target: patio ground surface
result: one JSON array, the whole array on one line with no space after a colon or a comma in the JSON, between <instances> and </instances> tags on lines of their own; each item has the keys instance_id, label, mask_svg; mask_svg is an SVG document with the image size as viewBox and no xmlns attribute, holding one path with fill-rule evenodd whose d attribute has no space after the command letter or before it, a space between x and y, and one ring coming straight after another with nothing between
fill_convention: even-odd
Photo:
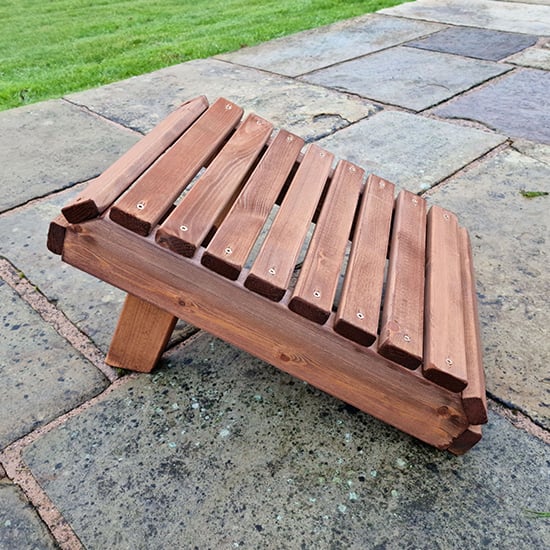
<instances>
[{"instance_id":1,"label":"patio ground surface","mask_svg":"<svg viewBox=\"0 0 550 550\"><path fill-rule=\"evenodd\" d=\"M550 548L550 498L550 342L550 259L550 0L419 0L386 10L212 58L185 63L111 85L0 113L0 376L0 548L135 549L164 548L384 548L389 549ZM45 249L47 226L64 204L181 102L204 93L211 101L222 96L309 140L457 213L472 235L490 413L482 441L462 458L437 451L213 337L180 322L159 367L150 374L121 375L103 363L123 298L123 293L62 263Z\"/></svg>"}]
</instances>

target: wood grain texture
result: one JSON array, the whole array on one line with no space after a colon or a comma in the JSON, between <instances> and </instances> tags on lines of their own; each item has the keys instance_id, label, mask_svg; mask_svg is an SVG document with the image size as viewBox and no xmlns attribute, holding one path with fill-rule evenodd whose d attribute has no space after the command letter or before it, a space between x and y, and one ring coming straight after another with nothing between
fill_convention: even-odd
<instances>
[{"instance_id":1,"label":"wood grain texture","mask_svg":"<svg viewBox=\"0 0 550 550\"><path fill-rule=\"evenodd\" d=\"M118 160L90 183L76 199L61 210L69 222L78 223L95 217L102 213L150 166L189 128L208 107L207 97L201 96L184 103L147 134Z\"/></svg>"},{"instance_id":2,"label":"wood grain texture","mask_svg":"<svg viewBox=\"0 0 550 550\"><path fill-rule=\"evenodd\" d=\"M393 223L388 271L378 351L382 355L411 369L417 368L422 363L423 345L425 267L426 217L426 200L404 189L397 198Z\"/></svg>"},{"instance_id":3,"label":"wood grain texture","mask_svg":"<svg viewBox=\"0 0 550 550\"><path fill-rule=\"evenodd\" d=\"M334 156L315 145L310 145L302 160L288 191L247 277L245 283L246 287L275 301L281 300L287 289L310 224L329 175Z\"/></svg>"},{"instance_id":4,"label":"wood grain texture","mask_svg":"<svg viewBox=\"0 0 550 550\"><path fill-rule=\"evenodd\" d=\"M161 226L156 233L156 239L159 244L187 257L191 257L217 222L223 212L228 210L239 191L245 179L272 132L272 125L256 115L249 115L211 163L208 168Z\"/></svg>"},{"instance_id":5,"label":"wood grain texture","mask_svg":"<svg viewBox=\"0 0 550 550\"><path fill-rule=\"evenodd\" d=\"M459 396L382 357L370 349L356 346L327 327L307 322L289 310L284 304L274 303L205 268L200 263L200 257L187 259L157 245L152 238L141 238L105 218L99 218L67 229L63 254L65 261L149 302L179 318L183 319L217 336L343 400L440 449L447 448L467 427L467 420Z\"/></svg>"},{"instance_id":6,"label":"wood grain texture","mask_svg":"<svg viewBox=\"0 0 550 550\"><path fill-rule=\"evenodd\" d=\"M371 346L377 337L385 267L394 200L394 185L372 174L368 178L353 236L353 241L334 327L337 332L362 345Z\"/></svg>"},{"instance_id":7,"label":"wood grain texture","mask_svg":"<svg viewBox=\"0 0 550 550\"><path fill-rule=\"evenodd\" d=\"M243 112L241 108L221 97L200 117L198 121L173 144L135 183L113 206L110 211L110 217L117 223L145 237L165 214L187 185L205 164L220 148L240 120Z\"/></svg>"},{"instance_id":8,"label":"wood grain texture","mask_svg":"<svg viewBox=\"0 0 550 550\"><path fill-rule=\"evenodd\" d=\"M125 300L123 307L105 362L111 366L141 372L150 372L154 367L165 349L177 321L177 317L144 300L128 294Z\"/></svg>"},{"instance_id":9,"label":"wood grain texture","mask_svg":"<svg viewBox=\"0 0 550 550\"><path fill-rule=\"evenodd\" d=\"M485 377L483 368L481 342L474 270L470 239L467 230L459 227L459 241L461 256L462 283L464 312L465 338L465 349L468 385L462 392L463 402L467 417L471 424L485 424L488 418L485 385Z\"/></svg>"},{"instance_id":10,"label":"wood grain texture","mask_svg":"<svg viewBox=\"0 0 550 550\"><path fill-rule=\"evenodd\" d=\"M463 293L461 279L460 254L458 238L458 222L454 214L434 204L428 213L427 236L427 248L425 318L425 334L423 374L429 379L455 392L463 391L468 382L464 347L465 339L463 303Z\"/></svg>"},{"instance_id":11,"label":"wood grain texture","mask_svg":"<svg viewBox=\"0 0 550 550\"><path fill-rule=\"evenodd\" d=\"M284 130L280 130L256 168L202 256L203 265L233 280L237 279L243 268L278 196L294 166L304 143L302 139Z\"/></svg>"},{"instance_id":12,"label":"wood grain texture","mask_svg":"<svg viewBox=\"0 0 550 550\"><path fill-rule=\"evenodd\" d=\"M339 161L328 191L294 291L289 306L291 310L317 323L325 323L331 313L350 232L354 218L364 175L364 170L346 161Z\"/></svg>"}]
</instances>

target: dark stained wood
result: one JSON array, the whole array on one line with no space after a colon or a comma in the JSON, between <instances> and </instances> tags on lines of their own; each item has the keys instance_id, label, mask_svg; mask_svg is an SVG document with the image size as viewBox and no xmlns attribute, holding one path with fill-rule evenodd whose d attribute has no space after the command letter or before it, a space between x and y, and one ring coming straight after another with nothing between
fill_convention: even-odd
<instances>
[{"instance_id":1,"label":"dark stained wood","mask_svg":"<svg viewBox=\"0 0 550 550\"><path fill-rule=\"evenodd\" d=\"M458 222L454 214L434 204L428 213L425 317L425 336L423 374L429 379L455 392L460 392L465 388L468 382L464 347L465 341L463 306L463 293L461 279L460 254L458 235Z\"/></svg>"},{"instance_id":2,"label":"dark stained wood","mask_svg":"<svg viewBox=\"0 0 550 550\"><path fill-rule=\"evenodd\" d=\"M233 280L237 279L243 268L277 198L296 162L304 141L288 132L280 130L256 168L202 256L203 265Z\"/></svg>"},{"instance_id":3,"label":"dark stained wood","mask_svg":"<svg viewBox=\"0 0 550 550\"><path fill-rule=\"evenodd\" d=\"M177 321L176 317L152 304L132 295L128 294L125 301L105 362L111 366L141 372L150 372L156 364L165 349Z\"/></svg>"},{"instance_id":4,"label":"dark stained wood","mask_svg":"<svg viewBox=\"0 0 550 550\"><path fill-rule=\"evenodd\" d=\"M468 385L463 391L462 395L465 412L471 424L483 424L487 422L487 404L485 386L485 378L483 369L481 343L474 271L470 241L468 233L465 228L459 228L459 241L461 256L462 283L464 312L465 338L465 349Z\"/></svg>"},{"instance_id":5,"label":"dark stained wood","mask_svg":"<svg viewBox=\"0 0 550 550\"><path fill-rule=\"evenodd\" d=\"M459 456L464 454L482 439L482 428L478 425L471 425L459 436L458 436L448 448L449 451L454 454Z\"/></svg>"},{"instance_id":6,"label":"dark stained wood","mask_svg":"<svg viewBox=\"0 0 550 550\"><path fill-rule=\"evenodd\" d=\"M183 104L166 118L146 135L116 162L91 182L81 194L71 203L64 207L62 211L67 220L72 223L78 223L96 217L104 211L177 139L185 132L208 107L207 97L201 96Z\"/></svg>"},{"instance_id":7,"label":"dark stained wood","mask_svg":"<svg viewBox=\"0 0 550 550\"><path fill-rule=\"evenodd\" d=\"M361 189L364 171L348 161L340 161L336 169L327 194L293 294L289 304L291 310L317 323L325 323L331 313L347 244Z\"/></svg>"},{"instance_id":8,"label":"dark stained wood","mask_svg":"<svg viewBox=\"0 0 550 550\"><path fill-rule=\"evenodd\" d=\"M385 266L394 200L394 184L371 174L368 179L354 233L352 246L334 326L337 332L358 343L367 346L372 345L377 336Z\"/></svg>"},{"instance_id":9,"label":"dark stained wood","mask_svg":"<svg viewBox=\"0 0 550 550\"><path fill-rule=\"evenodd\" d=\"M230 139L192 188L157 231L156 239L159 244L190 258L206 237L222 213L226 210L239 191L244 180L271 134L272 125L256 115L250 115Z\"/></svg>"},{"instance_id":10,"label":"dark stained wood","mask_svg":"<svg viewBox=\"0 0 550 550\"><path fill-rule=\"evenodd\" d=\"M399 195L396 203L390 247L390 255L378 351L382 355L411 369L417 368L422 363L424 308L425 262L426 220L426 200L404 189Z\"/></svg>"},{"instance_id":11,"label":"dark stained wood","mask_svg":"<svg viewBox=\"0 0 550 550\"><path fill-rule=\"evenodd\" d=\"M187 185L204 165L209 158L218 151L241 118L243 112L241 108L221 97L174 144L162 157L157 160L113 206L110 211L110 217L117 223L145 237L165 214Z\"/></svg>"},{"instance_id":12,"label":"dark stained wood","mask_svg":"<svg viewBox=\"0 0 550 550\"><path fill-rule=\"evenodd\" d=\"M63 245L67 227L69 225L64 216L60 214L51 222L50 222L47 239L47 247L52 253L61 255L63 250Z\"/></svg>"},{"instance_id":13,"label":"dark stained wood","mask_svg":"<svg viewBox=\"0 0 550 550\"><path fill-rule=\"evenodd\" d=\"M200 263L200 257L185 258L157 245L152 238L141 238L105 218L98 218L67 230L63 255L65 261L139 297L174 315L227 341L341 399L440 449L445 448L466 429L467 425L460 395L448 391L418 375L382 357L370 349L352 345L326 326L306 322L283 304L274 303L205 268Z\"/></svg>"},{"instance_id":14,"label":"dark stained wood","mask_svg":"<svg viewBox=\"0 0 550 550\"><path fill-rule=\"evenodd\" d=\"M245 283L246 287L275 301L281 300L286 291L313 216L329 175L334 156L316 145L310 145L301 163L280 208L256 258Z\"/></svg>"}]
</instances>

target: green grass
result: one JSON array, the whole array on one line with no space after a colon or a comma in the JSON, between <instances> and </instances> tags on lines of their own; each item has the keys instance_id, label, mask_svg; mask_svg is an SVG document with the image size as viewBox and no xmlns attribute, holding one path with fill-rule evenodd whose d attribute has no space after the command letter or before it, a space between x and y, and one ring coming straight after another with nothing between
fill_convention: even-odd
<instances>
[{"instance_id":1,"label":"green grass","mask_svg":"<svg viewBox=\"0 0 550 550\"><path fill-rule=\"evenodd\" d=\"M0 110L6 109L105 84L193 59L207 57L295 32L399 4L405 0L71 0L0 0Z\"/></svg>"}]
</instances>

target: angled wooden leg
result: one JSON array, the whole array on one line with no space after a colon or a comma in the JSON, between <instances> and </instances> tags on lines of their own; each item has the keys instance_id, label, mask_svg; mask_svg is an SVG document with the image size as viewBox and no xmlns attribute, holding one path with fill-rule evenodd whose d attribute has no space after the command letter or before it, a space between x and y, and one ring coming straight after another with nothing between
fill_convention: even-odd
<instances>
[{"instance_id":1,"label":"angled wooden leg","mask_svg":"<svg viewBox=\"0 0 550 550\"><path fill-rule=\"evenodd\" d=\"M150 372L158 361L166 346L178 318L153 305L128 293L106 359L106 363L114 367L143 372Z\"/></svg>"}]
</instances>

